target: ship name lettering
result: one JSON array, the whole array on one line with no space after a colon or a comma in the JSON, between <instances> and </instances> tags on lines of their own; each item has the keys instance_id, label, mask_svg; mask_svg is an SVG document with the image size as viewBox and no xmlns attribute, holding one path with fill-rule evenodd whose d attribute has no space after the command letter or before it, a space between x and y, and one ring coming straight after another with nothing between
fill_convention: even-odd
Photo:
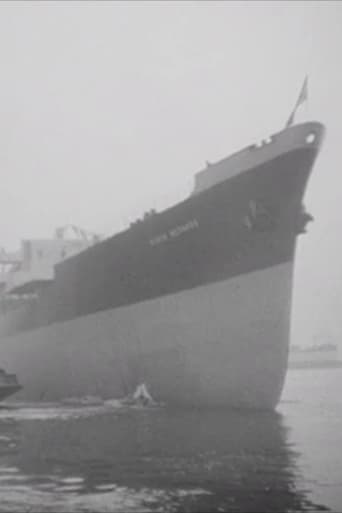
<instances>
[{"instance_id":1,"label":"ship name lettering","mask_svg":"<svg viewBox=\"0 0 342 513\"><path fill-rule=\"evenodd\" d=\"M186 232L195 228L198 228L199 224L196 218L195 220L188 221L186 224L178 226L174 228L169 231L169 236L172 237L176 237Z\"/></svg>"},{"instance_id":2,"label":"ship name lettering","mask_svg":"<svg viewBox=\"0 0 342 513\"><path fill-rule=\"evenodd\" d=\"M170 239L176 238L182 234L199 227L199 223L197 219L193 219L182 225L177 226L151 239L149 242L151 246L156 246Z\"/></svg>"},{"instance_id":3,"label":"ship name lettering","mask_svg":"<svg viewBox=\"0 0 342 513\"><path fill-rule=\"evenodd\" d=\"M160 235L159 235L150 240L150 245L155 246L161 243L166 241L168 239L168 235L165 233Z\"/></svg>"}]
</instances>

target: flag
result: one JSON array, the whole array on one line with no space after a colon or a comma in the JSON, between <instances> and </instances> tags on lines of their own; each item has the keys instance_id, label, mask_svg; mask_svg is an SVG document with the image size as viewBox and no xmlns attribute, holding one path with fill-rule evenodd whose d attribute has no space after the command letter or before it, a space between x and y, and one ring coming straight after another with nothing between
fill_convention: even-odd
<instances>
[{"instance_id":1,"label":"flag","mask_svg":"<svg viewBox=\"0 0 342 513\"><path fill-rule=\"evenodd\" d=\"M308 76L306 76L303 83L301 90L294 108L287 122L286 127L288 127L292 125L294 120L295 115L299 106L305 102L308 98Z\"/></svg>"}]
</instances>

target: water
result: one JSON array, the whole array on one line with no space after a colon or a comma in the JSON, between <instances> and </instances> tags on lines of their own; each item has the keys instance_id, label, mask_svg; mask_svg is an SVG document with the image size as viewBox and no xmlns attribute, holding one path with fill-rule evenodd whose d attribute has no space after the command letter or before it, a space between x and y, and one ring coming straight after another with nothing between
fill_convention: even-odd
<instances>
[{"instance_id":1,"label":"water","mask_svg":"<svg viewBox=\"0 0 342 513\"><path fill-rule=\"evenodd\" d=\"M121 407L116 404L93 407L69 408L52 405L45 407L23 405L0 410L0 512L143 512L268 511L273 512L342 510L342 461L340 454L342 443L342 369L289 371L282 400L275 414L236 412L184 412L153 408L149 409Z\"/></svg>"}]
</instances>

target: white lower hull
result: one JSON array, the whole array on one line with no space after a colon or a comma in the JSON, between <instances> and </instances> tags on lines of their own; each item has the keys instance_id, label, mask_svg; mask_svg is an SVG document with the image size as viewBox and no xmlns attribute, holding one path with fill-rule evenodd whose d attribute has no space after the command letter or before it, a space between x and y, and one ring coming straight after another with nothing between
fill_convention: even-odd
<instances>
[{"instance_id":1,"label":"white lower hull","mask_svg":"<svg viewBox=\"0 0 342 513\"><path fill-rule=\"evenodd\" d=\"M105 398L121 397L133 391L138 384L145 382L153 398L166 404L216 406L222 405L273 408L279 400L287 367L293 262L287 262L267 269L137 304L98 313L6 338L0 343L0 362L7 372L15 372L23 390L15 397L30 400L57 400L71 396L100 395Z\"/></svg>"}]
</instances>

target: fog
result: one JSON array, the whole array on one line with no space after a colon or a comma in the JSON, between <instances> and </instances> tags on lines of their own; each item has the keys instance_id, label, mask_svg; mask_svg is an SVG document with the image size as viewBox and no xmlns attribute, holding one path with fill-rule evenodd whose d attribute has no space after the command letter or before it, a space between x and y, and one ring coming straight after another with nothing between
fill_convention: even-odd
<instances>
[{"instance_id":1,"label":"fog","mask_svg":"<svg viewBox=\"0 0 342 513\"><path fill-rule=\"evenodd\" d=\"M0 213L0 246L16 250L22 238L47 238L53 235L55 228L69 223L108 236L125 227L149 208L160 210L182 199L191 192L194 174L209 161L215 161L242 147L283 128L294 104L305 75L309 75L309 99L299 114L299 120L314 119L327 125L327 137L307 189L305 205L316 220L309 225L309 233L300 238L297 253L293 311L293 343L306 344L331 341L338 343L341 336L342 276L340 144L342 73L340 58L342 47L342 5L338 2L121 2L25 2L0 3L0 156L1 190Z\"/></svg>"}]
</instances>

